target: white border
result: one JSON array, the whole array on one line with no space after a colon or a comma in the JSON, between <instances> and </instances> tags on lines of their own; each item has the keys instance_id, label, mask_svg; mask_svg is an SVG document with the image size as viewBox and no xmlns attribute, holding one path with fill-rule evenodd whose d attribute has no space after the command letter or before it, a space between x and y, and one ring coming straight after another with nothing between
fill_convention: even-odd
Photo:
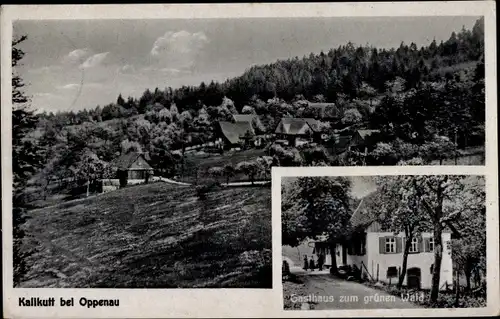
<instances>
[{"instance_id":1,"label":"white border","mask_svg":"<svg viewBox=\"0 0 500 319\"><path fill-rule=\"evenodd\" d=\"M432 309L374 309L310 310L290 310L284 311L287 317L369 317L389 316L393 317L434 316L438 317L457 316L479 316L494 315L500 313L500 291L498 271L499 243L498 179L490 174L485 174L484 168L480 166L471 166L465 172L452 166L402 166L397 168L384 166L383 167L297 167L292 170L285 167L273 167L272 174L273 242L273 259L275 264L281 265L281 261L277 256L282 256L281 239L281 185L283 177L302 176L371 176L394 175L476 175L485 176L486 200L487 214L486 212L487 250L487 308ZM274 267L273 281L273 287L282 290L281 267ZM281 303L283 308L283 299Z\"/></svg>"},{"instance_id":2,"label":"white border","mask_svg":"<svg viewBox=\"0 0 500 319\"><path fill-rule=\"evenodd\" d=\"M2 168L2 201L3 243L4 318L31 317L59 317L64 318L87 317L236 317L328 316L332 317L373 316L457 315L465 313L469 315L494 314L499 312L498 308L454 310L397 311L385 310L370 311L356 310L329 312L283 312L280 273L281 252L276 250L280 245L280 223L273 212L273 233L279 236L273 236L274 260L273 264L274 282L273 289L138 289L12 289L12 217L10 213L12 209L11 134L11 73L10 50L12 35L12 24L13 20L34 19L174 19L286 17L422 16L485 16L486 86L486 167L415 167L409 169L427 173L435 171L464 174L473 172L487 175L489 204L488 219L488 259L498 258L498 223L497 190L497 137L496 52L496 5L494 1L454 2L338 3L229 4L143 5L123 5L5 6L1 7L1 86L2 106L1 110ZM57 297L120 298L120 308L87 309L78 307L70 308L17 308L17 296L52 296ZM395 173L394 167L377 168L363 167L349 168L343 167L328 169L344 174L348 171L356 170L360 172L370 171L377 174L385 170L391 174ZM489 277L494 282L488 284L488 290L498 292L498 277ZM496 262L487 264L489 276L498 271ZM279 193L273 198L273 203L281 197ZM398 172L408 168L398 167ZM493 306L489 295L489 307ZM297 170L286 168L290 173Z\"/></svg>"}]
</instances>

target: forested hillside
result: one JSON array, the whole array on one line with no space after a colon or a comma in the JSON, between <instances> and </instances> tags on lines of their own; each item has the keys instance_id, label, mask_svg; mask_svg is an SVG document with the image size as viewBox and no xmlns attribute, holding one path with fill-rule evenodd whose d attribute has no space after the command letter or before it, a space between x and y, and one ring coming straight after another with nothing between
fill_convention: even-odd
<instances>
[{"instance_id":1,"label":"forested hillside","mask_svg":"<svg viewBox=\"0 0 500 319\"><path fill-rule=\"evenodd\" d=\"M304 57L278 61L271 64L251 67L240 76L221 83L202 83L198 86L146 90L139 98L118 96L116 102L89 110L39 114L36 129L24 138L33 145L32 151L36 158L34 180L40 186L47 187L52 180L83 180L101 178L106 172L105 166L122 152L132 148L149 152L152 166L159 172L172 175L181 158L172 152L193 145L209 142L215 138L218 121L231 119L233 113L256 113L263 123L257 127L257 133L272 133L281 117L313 117L323 122L321 129L328 136L341 129L369 128L381 131L372 138L368 164L393 164L416 157L432 160L450 157L455 150L473 146L484 146L484 22L481 18L471 28L452 33L449 39L440 43L433 41L427 46L418 48L414 43L401 43L400 48L382 49L365 46L356 47L350 43L329 51ZM290 158L274 161L280 165L311 165L301 150L275 150L269 154ZM324 163L334 165L350 165L359 163L355 158L338 158L323 149L311 152ZM332 112L340 116L332 120L328 110L319 113L317 108L307 107L309 102L332 102Z\"/></svg>"}]
</instances>

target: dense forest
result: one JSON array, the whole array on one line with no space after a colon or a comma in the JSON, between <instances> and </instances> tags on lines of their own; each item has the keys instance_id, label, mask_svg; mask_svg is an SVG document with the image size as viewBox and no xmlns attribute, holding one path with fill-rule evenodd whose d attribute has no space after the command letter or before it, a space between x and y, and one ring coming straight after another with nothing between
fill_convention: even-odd
<instances>
[{"instance_id":1,"label":"dense forest","mask_svg":"<svg viewBox=\"0 0 500 319\"><path fill-rule=\"evenodd\" d=\"M27 162L31 172L23 178L23 183L30 179L44 188L54 180L71 179L75 181L101 178L106 172L107 164L124 151L135 149L150 153L152 166L162 174L175 174L175 165L182 160L173 150L183 150L188 146L213 141L219 120L231 120L232 113L250 113L259 115L262 125L257 126L257 133L271 133L281 117L313 117L322 121L321 129L327 136L344 129L348 132L360 128L377 129L381 132L372 138L368 164L395 164L400 161L420 157L430 160L447 157L456 150L472 146L484 146L485 95L484 90L484 20L478 19L471 30L465 28L439 43L432 41L429 45L418 48L414 43L402 43L398 48L382 49L366 46L356 47L350 43L328 51L249 68L240 76L221 83L213 82L196 86L147 90L139 98L118 96L116 102L89 110L32 114L29 124L19 119L28 128L22 135L23 152L32 156ZM269 156L279 156L274 165L308 165L313 164L348 165L359 164L355 154L341 158L320 148L312 150L282 149L269 149ZM321 110L309 106L309 102L330 102L330 109Z\"/></svg>"}]
</instances>

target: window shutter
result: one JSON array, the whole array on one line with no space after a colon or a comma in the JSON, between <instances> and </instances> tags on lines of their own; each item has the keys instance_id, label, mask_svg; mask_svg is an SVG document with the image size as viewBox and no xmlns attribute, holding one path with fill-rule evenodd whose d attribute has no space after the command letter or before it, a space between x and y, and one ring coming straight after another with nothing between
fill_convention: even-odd
<instances>
[{"instance_id":1,"label":"window shutter","mask_svg":"<svg viewBox=\"0 0 500 319\"><path fill-rule=\"evenodd\" d=\"M396 253L401 253L402 251L402 238L400 237L395 237L396 239Z\"/></svg>"},{"instance_id":2,"label":"window shutter","mask_svg":"<svg viewBox=\"0 0 500 319\"><path fill-rule=\"evenodd\" d=\"M385 254L385 237L380 237L379 240L379 253L381 254Z\"/></svg>"},{"instance_id":3,"label":"window shutter","mask_svg":"<svg viewBox=\"0 0 500 319\"><path fill-rule=\"evenodd\" d=\"M424 244L422 236L419 236L418 239L418 252L424 252Z\"/></svg>"},{"instance_id":4,"label":"window shutter","mask_svg":"<svg viewBox=\"0 0 500 319\"><path fill-rule=\"evenodd\" d=\"M425 238L423 239L424 245L424 250L422 251L426 252L430 252L429 238Z\"/></svg>"}]
</instances>

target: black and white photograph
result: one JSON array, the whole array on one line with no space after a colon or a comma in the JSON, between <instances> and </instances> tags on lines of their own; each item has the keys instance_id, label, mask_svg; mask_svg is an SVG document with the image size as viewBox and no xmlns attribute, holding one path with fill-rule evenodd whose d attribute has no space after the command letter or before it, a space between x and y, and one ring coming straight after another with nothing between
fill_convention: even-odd
<instances>
[{"instance_id":1,"label":"black and white photograph","mask_svg":"<svg viewBox=\"0 0 500 319\"><path fill-rule=\"evenodd\" d=\"M1 12L2 60L2 202L3 276L9 317L84 317L103 316L167 317L304 316L323 309L473 308L491 311L491 290L499 287L484 258L499 254L486 238L498 235L498 229L489 229L496 189L491 176L496 172L496 72L494 6L493 1L453 3L285 3L22 6L3 6ZM276 181L276 173L291 173L319 169L318 179L287 175ZM346 303L318 301L315 296L350 297ZM362 303L374 293L397 301ZM51 303L55 297L55 308L35 306L38 299ZM281 196L286 200L278 213L275 200ZM402 177L397 173L409 169L415 174ZM331 169L343 171L332 178L327 172ZM367 173L355 179L353 170Z\"/></svg>"},{"instance_id":2,"label":"black and white photograph","mask_svg":"<svg viewBox=\"0 0 500 319\"><path fill-rule=\"evenodd\" d=\"M394 18L230 19L190 21L182 20L16 21L13 26L13 151L15 246L15 287L132 288L191 288L200 287L271 288L271 253L270 168L274 166L349 165L394 165L405 161L435 164L484 165L485 124L484 67L484 25L482 17L402 17Z\"/></svg>"},{"instance_id":3,"label":"black and white photograph","mask_svg":"<svg viewBox=\"0 0 500 319\"><path fill-rule=\"evenodd\" d=\"M433 175L399 175L393 176L307 176L282 178L281 216L282 228L282 268L284 310L296 310L414 308L461 308L486 307L487 282L486 277L486 225L485 180L483 176Z\"/></svg>"}]
</instances>

